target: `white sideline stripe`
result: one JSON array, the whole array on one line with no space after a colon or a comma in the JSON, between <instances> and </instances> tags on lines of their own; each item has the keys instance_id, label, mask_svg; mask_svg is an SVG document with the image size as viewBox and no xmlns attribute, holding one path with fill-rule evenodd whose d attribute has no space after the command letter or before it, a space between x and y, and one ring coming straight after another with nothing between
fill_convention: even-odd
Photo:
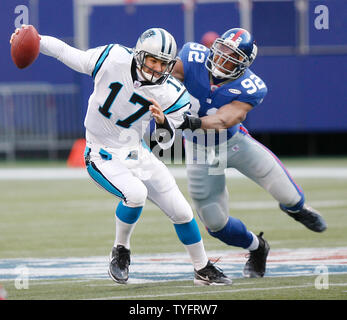
<instances>
[{"instance_id":1,"label":"white sideline stripe","mask_svg":"<svg viewBox=\"0 0 347 320\"><path fill-rule=\"evenodd\" d=\"M0 180L50 180L54 179L58 180L77 179L85 179L89 177L85 169L57 168L11 168L9 169L0 169Z\"/></svg>"},{"instance_id":2,"label":"white sideline stripe","mask_svg":"<svg viewBox=\"0 0 347 320\"><path fill-rule=\"evenodd\" d=\"M166 297L170 297L186 295L199 295L223 293L231 293L245 292L260 291L279 290L292 289L303 288L314 287L314 284L305 284L307 285L287 286L268 287L256 288L249 288L230 290L209 291L197 292L190 292L170 293L166 294L146 295L123 296L117 296L100 298L88 299L85 300L110 300L117 299L121 300L126 299L151 298ZM342 283L330 284L329 282L329 286L347 286L347 283Z\"/></svg>"},{"instance_id":3,"label":"white sideline stripe","mask_svg":"<svg viewBox=\"0 0 347 320\"><path fill-rule=\"evenodd\" d=\"M115 203L113 198L111 199L105 199L102 203L97 201L94 199L84 199L83 201L77 200L70 200L64 201L64 205L66 210L75 210L75 208L83 209L86 212L95 212L101 210L113 209ZM263 209L279 209L278 204L275 200L265 200L261 201L229 201L229 205L231 210L245 210L249 211ZM336 208L343 207L347 206L347 200L335 199L331 199L329 200L314 200L308 201L308 204L318 209L321 208ZM147 201L145 205L145 210L162 211L159 207L150 201ZM53 200L46 204L40 204L40 208L45 208L45 205L50 206L61 203L61 200ZM21 208L21 204L17 204L18 207ZM191 201L190 203L192 206L193 204ZM24 207L27 204L23 204Z\"/></svg>"},{"instance_id":4,"label":"white sideline stripe","mask_svg":"<svg viewBox=\"0 0 347 320\"><path fill-rule=\"evenodd\" d=\"M58 180L75 179L86 179L90 177L84 168L8 168L4 169L0 169L0 180L49 180L54 179ZM336 168L318 167L313 168L299 167L288 168L287 169L294 178L319 178L342 179L347 179L347 168L341 167ZM175 178L187 178L186 169L183 167L174 168L169 166L169 169ZM226 176L228 177L245 179L247 178L234 169L226 169Z\"/></svg>"},{"instance_id":5,"label":"white sideline stripe","mask_svg":"<svg viewBox=\"0 0 347 320\"><path fill-rule=\"evenodd\" d=\"M230 201L229 204L231 210L247 210L247 211L263 209L279 209L278 203L274 200L270 200L268 201ZM347 200L341 200L315 200L309 201L309 205L315 208L328 208L335 207L333 208L343 207L347 206ZM148 201L145 206L146 209L152 210L156 210L160 211L161 209L153 203ZM95 210L92 206L88 206L87 209ZM86 205L85 203L80 205ZM100 208L100 205L97 206Z\"/></svg>"},{"instance_id":6,"label":"white sideline stripe","mask_svg":"<svg viewBox=\"0 0 347 320\"><path fill-rule=\"evenodd\" d=\"M245 201L229 202L230 208L232 209L243 210L247 210L270 209L278 209L278 203L274 200L272 201L251 201L249 202ZM309 201L309 205L318 208L319 208L342 207L347 206L347 200L315 200L317 201L312 200L314 201Z\"/></svg>"}]
</instances>

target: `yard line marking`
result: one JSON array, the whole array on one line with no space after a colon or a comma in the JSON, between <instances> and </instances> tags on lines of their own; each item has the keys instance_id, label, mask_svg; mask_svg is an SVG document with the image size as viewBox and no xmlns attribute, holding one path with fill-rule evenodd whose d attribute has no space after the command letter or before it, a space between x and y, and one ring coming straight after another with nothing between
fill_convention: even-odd
<instances>
[{"instance_id":1,"label":"yard line marking","mask_svg":"<svg viewBox=\"0 0 347 320\"><path fill-rule=\"evenodd\" d=\"M106 210L106 209L113 210L115 206L115 202L114 199L105 199L101 202L94 199L84 199L83 201L77 200L70 200L64 201L64 206L65 210L74 210L77 208L86 212L96 212ZM265 200L263 201L229 201L229 206L231 210L248 211L248 212L260 210L276 210L280 211L278 204L275 200ZM333 200L313 200L309 202L311 206L318 209L331 208L341 208L347 206L347 200L337 199ZM41 203L39 208L42 210L46 210L56 204L61 205L61 200L54 200L47 203ZM147 210L162 212L162 211L158 206L147 200L144 209ZM27 203L23 202L19 202L14 205L13 203L10 204L11 208L15 208L18 210L22 208L24 209L27 207ZM193 206L193 202L187 199L191 206ZM146 217L147 221L149 221L150 217ZM161 216L165 219L166 219L166 216Z\"/></svg>"},{"instance_id":2,"label":"yard line marking","mask_svg":"<svg viewBox=\"0 0 347 320\"><path fill-rule=\"evenodd\" d=\"M112 283L98 284L86 284L86 286L93 287L104 287L102 286L113 287L118 285L118 284L112 281ZM192 289L198 287L195 285L176 285L178 286L173 286L170 288L186 288L184 289L190 288ZM234 286L249 285L254 285L254 282L243 282L241 283L235 283L231 284ZM175 281L182 282L187 280L177 280ZM54 284L56 283L58 282L54 282ZM97 280L99 280L98 278ZM44 284L46 284L45 282ZM47 284L49 284L48 282Z\"/></svg>"},{"instance_id":3,"label":"yard line marking","mask_svg":"<svg viewBox=\"0 0 347 320\"><path fill-rule=\"evenodd\" d=\"M187 292L173 293L150 295L144 295L122 296L116 296L99 298L87 299L83 300L111 300L118 299L116 300L147 298L170 297L186 295L204 295L208 294L208 295L220 293L232 293L230 294L241 292L264 291L275 290L279 290L294 289L303 288L314 287L314 283L310 283L310 284L291 286L264 287L260 288L246 288L231 290L204 291L202 292ZM341 283L333 284L329 283L329 286L347 286L347 283Z\"/></svg>"},{"instance_id":4,"label":"yard line marking","mask_svg":"<svg viewBox=\"0 0 347 320\"><path fill-rule=\"evenodd\" d=\"M4 168L0 169L0 180L56 180L79 179L87 179L90 177L84 168L63 168L59 167L57 168ZM293 178L317 178L340 179L347 179L347 169L343 167L317 167L313 168L305 167L289 167L288 170ZM186 178L186 168L182 167L167 166L175 178ZM248 179L236 170L228 167L225 172L227 177L242 179Z\"/></svg>"},{"instance_id":5,"label":"yard line marking","mask_svg":"<svg viewBox=\"0 0 347 320\"><path fill-rule=\"evenodd\" d=\"M102 280L109 279L107 272L109 259L105 256L100 257L47 258L30 258L0 259L0 281L15 280L21 267L26 267L28 271L30 280L52 280L71 281L80 280ZM347 274L347 246L338 248L319 248L281 249L271 250L268 259L266 277L281 277L314 275L317 266L323 265L327 267L330 274ZM129 284L159 283L163 282L184 280L191 281L193 277L193 268L189 257L184 252L173 253L151 254L133 255L133 262L130 266L130 273ZM242 278L242 272L246 259L244 250L209 251L208 255L211 260L221 257L218 264L223 270L225 274L234 279Z\"/></svg>"}]
</instances>

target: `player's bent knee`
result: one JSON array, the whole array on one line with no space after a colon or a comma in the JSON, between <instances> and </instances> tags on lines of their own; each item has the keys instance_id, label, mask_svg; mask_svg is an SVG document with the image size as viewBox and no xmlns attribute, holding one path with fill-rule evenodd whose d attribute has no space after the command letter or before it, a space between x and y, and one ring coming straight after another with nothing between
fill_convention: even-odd
<instances>
[{"instance_id":1,"label":"player's bent knee","mask_svg":"<svg viewBox=\"0 0 347 320\"><path fill-rule=\"evenodd\" d=\"M139 207L144 206L147 198L148 192L146 187L142 184L139 184L135 187L134 187L126 192L126 202L127 206L132 207Z\"/></svg>"},{"instance_id":2,"label":"player's bent knee","mask_svg":"<svg viewBox=\"0 0 347 320\"><path fill-rule=\"evenodd\" d=\"M175 224L179 224L186 223L192 220L194 216L193 212L191 207L184 197L182 195L178 197L171 200L173 201L170 209L172 208L168 214L171 221Z\"/></svg>"},{"instance_id":3,"label":"player's bent knee","mask_svg":"<svg viewBox=\"0 0 347 320\"><path fill-rule=\"evenodd\" d=\"M153 193L150 189L149 199L158 205L161 209L168 217L172 223L177 224L187 223L187 222L191 221L194 215L192 209L190 205L179 189L176 182L171 189L164 192L157 192Z\"/></svg>"},{"instance_id":4,"label":"player's bent knee","mask_svg":"<svg viewBox=\"0 0 347 320\"><path fill-rule=\"evenodd\" d=\"M212 231L216 231L214 232L221 230L226 224L228 220L228 213L223 210L222 206L218 203L214 202L216 203L210 203L206 205L201 207L198 211L198 213L205 226L211 230Z\"/></svg>"}]
</instances>

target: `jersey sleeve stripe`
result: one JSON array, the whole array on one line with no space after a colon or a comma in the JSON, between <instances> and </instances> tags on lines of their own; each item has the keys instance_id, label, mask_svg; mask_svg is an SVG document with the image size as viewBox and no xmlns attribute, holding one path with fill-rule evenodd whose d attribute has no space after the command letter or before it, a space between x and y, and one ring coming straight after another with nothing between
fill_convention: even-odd
<instances>
[{"instance_id":1,"label":"jersey sleeve stripe","mask_svg":"<svg viewBox=\"0 0 347 320\"><path fill-rule=\"evenodd\" d=\"M163 111L165 115L166 114L169 114L178 110L186 106L190 103L189 95L187 90L184 90L184 91L181 95L176 101L175 103Z\"/></svg>"},{"instance_id":2,"label":"jersey sleeve stripe","mask_svg":"<svg viewBox=\"0 0 347 320\"><path fill-rule=\"evenodd\" d=\"M104 50L99 57L95 65L94 69L92 73L92 78L95 79L96 74L97 74L101 67L103 63L109 54L110 51L114 45L115 44L109 44Z\"/></svg>"}]
</instances>

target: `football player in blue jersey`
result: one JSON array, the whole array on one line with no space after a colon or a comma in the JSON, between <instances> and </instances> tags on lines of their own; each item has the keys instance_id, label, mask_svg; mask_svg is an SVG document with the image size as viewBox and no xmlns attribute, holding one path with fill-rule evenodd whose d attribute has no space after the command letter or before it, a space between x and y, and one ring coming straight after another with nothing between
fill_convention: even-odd
<instances>
[{"instance_id":1,"label":"football player in blue jersey","mask_svg":"<svg viewBox=\"0 0 347 320\"><path fill-rule=\"evenodd\" d=\"M225 155L225 167L234 168L264 188L278 201L280 209L316 233L326 230L326 223L317 211L306 205L303 191L293 180L284 166L273 153L249 135L248 131L242 124L249 112L262 102L267 93L267 87L263 80L249 69L257 55L257 47L251 34L242 28L234 28L227 31L220 37L216 39L210 50L201 44L190 42L185 44L179 53L179 59L174 68L173 75L183 82L192 97L193 110L197 116L187 115L181 128L195 130L191 135L185 133L185 142L186 154L196 154L203 151L207 158L203 164L195 160L187 164L189 191L198 214L210 234L227 244L247 249L251 252L243 272L245 277L260 277L264 276L269 246L262 233L255 237L239 219L229 216L228 193L223 169L219 174L211 174L211 169L216 167ZM209 139L210 130L216 138ZM225 141L221 138L224 131ZM199 139L202 133L205 139ZM215 141L211 147L209 141Z\"/></svg>"}]
</instances>

